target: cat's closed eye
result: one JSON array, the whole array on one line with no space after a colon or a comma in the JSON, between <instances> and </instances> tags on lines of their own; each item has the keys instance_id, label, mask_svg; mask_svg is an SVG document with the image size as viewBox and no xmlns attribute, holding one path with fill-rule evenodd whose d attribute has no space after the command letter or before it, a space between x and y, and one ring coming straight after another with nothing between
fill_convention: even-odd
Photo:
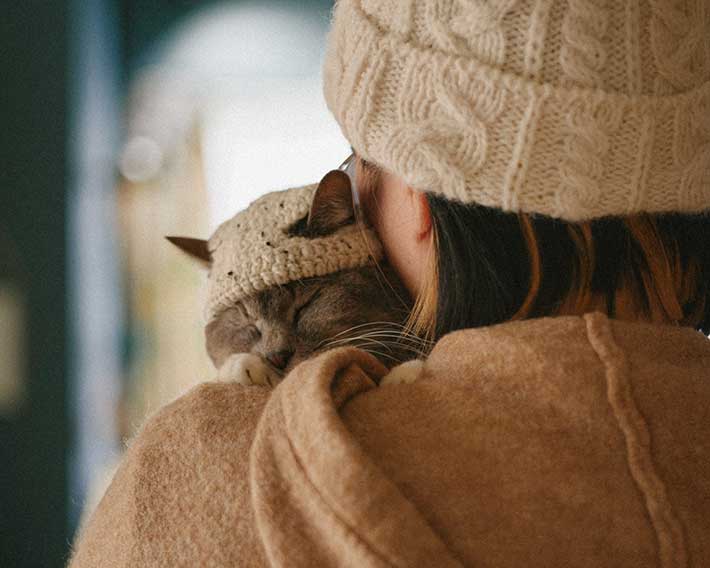
<instances>
[{"instance_id":1,"label":"cat's closed eye","mask_svg":"<svg viewBox=\"0 0 710 568\"><path fill-rule=\"evenodd\" d=\"M257 325L248 319L244 309L240 307L235 307L226 310L208 324L205 329L207 352L218 368L226 359L229 355L238 352L249 352L260 339L262 334Z\"/></svg>"},{"instance_id":2,"label":"cat's closed eye","mask_svg":"<svg viewBox=\"0 0 710 568\"><path fill-rule=\"evenodd\" d=\"M249 324L244 326L237 330L237 334L243 336L245 342L253 342L258 340L261 336L261 332L257 326L253 324Z\"/></svg>"}]
</instances>

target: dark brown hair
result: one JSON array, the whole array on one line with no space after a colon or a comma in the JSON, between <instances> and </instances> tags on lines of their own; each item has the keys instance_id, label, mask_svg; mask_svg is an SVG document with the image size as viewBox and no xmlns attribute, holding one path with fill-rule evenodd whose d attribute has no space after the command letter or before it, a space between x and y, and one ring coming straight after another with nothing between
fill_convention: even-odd
<instances>
[{"instance_id":1,"label":"dark brown hair","mask_svg":"<svg viewBox=\"0 0 710 568\"><path fill-rule=\"evenodd\" d=\"M706 215L638 215L573 223L536 215L509 213L477 205L466 205L427 194L435 234L437 263L437 289L446 292L438 294L434 321L430 322L436 337L457 329L488 325L508 320L563 314L581 314L598 309L613 317L685 325L710 333L710 218Z\"/></svg>"}]
</instances>

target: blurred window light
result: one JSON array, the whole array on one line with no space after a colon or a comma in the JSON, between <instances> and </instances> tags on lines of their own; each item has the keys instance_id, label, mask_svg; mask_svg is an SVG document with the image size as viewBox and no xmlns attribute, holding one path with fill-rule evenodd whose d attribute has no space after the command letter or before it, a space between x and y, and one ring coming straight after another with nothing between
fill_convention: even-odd
<instances>
[{"instance_id":1,"label":"blurred window light","mask_svg":"<svg viewBox=\"0 0 710 568\"><path fill-rule=\"evenodd\" d=\"M116 78L102 75L101 69L115 69L116 60L99 67L101 49L94 50L82 82L86 105L79 105L77 162L85 166L78 177L72 239L90 243L78 252L76 298L83 300L76 314L82 347L78 373L83 379L76 393L81 436L76 461L75 504L81 504L88 493L85 514L98 502L113 472L118 439L132 436L148 414L200 381L209 380L213 370L205 352L200 313L204 298L204 275L164 242L163 236L173 234L205 238L217 225L268 191L314 182L340 163L350 150L326 107L321 90L321 66L332 0L276 1L211 3L191 13L139 59L145 63L132 72L124 110L123 139L117 152L107 132L118 132L115 92L101 99ZM117 393L117 335L121 330L120 304L108 292L118 287L116 250L101 256L114 229L109 210L118 206L126 299L127 377ZM122 176L118 192L112 193L114 163ZM115 346L110 354L105 342ZM86 271L100 265L102 270Z\"/></svg>"},{"instance_id":2,"label":"blurred window light","mask_svg":"<svg viewBox=\"0 0 710 568\"><path fill-rule=\"evenodd\" d=\"M210 221L213 226L225 220L259 196L273 190L316 182L329 170L336 168L348 151L348 146L322 101L319 82L310 78L298 81L292 80L280 85L267 87L254 83L233 96L214 101L204 109L201 119L201 135L204 152L204 168L209 201Z\"/></svg>"},{"instance_id":3,"label":"blurred window light","mask_svg":"<svg viewBox=\"0 0 710 568\"><path fill-rule=\"evenodd\" d=\"M211 229L263 193L296 185L317 182L324 173L339 164L348 152L348 145L326 107L321 90L320 71L327 29L328 2L245 2L217 4L194 15L162 42L159 56L152 57L153 64L140 72L132 89L127 139L120 161L121 173L131 181L145 181L156 174L176 153L175 149L196 127L201 147Z\"/></svg>"}]
</instances>

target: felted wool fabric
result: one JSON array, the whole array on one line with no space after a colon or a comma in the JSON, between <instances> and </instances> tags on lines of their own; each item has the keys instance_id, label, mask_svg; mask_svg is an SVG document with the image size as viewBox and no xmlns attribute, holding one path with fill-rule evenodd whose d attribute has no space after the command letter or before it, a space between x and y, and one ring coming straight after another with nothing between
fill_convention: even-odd
<instances>
[{"instance_id":1,"label":"felted wool fabric","mask_svg":"<svg viewBox=\"0 0 710 568\"><path fill-rule=\"evenodd\" d=\"M542 318L454 332L441 339L424 365L423 377L410 385L375 386L386 370L374 357L353 348L332 350L299 365L274 389L205 382L154 414L132 441L108 491L79 534L72 553L70 568L197 567L447 567L708 568L710 555L710 340L692 329L608 320L602 313L578 317Z\"/></svg>"},{"instance_id":2,"label":"felted wool fabric","mask_svg":"<svg viewBox=\"0 0 710 568\"><path fill-rule=\"evenodd\" d=\"M266 194L255 201L247 208L220 225L208 242L212 261L209 274L206 316L208 320L240 299L275 285L282 285L298 280L360 267L382 258L381 244L371 229L355 224L346 226L329 235L313 238L290 235L288 229L308 215L312 199L317 188L316 184Z\"/></svg>"},{"instance_id":3,"label":"felted wool fabric","mask_svg":"<svg viewBox=\"0 0 710 568\"><path fill-rule=\"evenodd\" d=\"M706 0L646 0L619 2L608 0L339 0L335 8L324 70L325 100L358 155L400 176L413 187L467 203L540 214L572 221L635 213L698 212L710 209L710 3Z\"/></svg>"}]
</instances>

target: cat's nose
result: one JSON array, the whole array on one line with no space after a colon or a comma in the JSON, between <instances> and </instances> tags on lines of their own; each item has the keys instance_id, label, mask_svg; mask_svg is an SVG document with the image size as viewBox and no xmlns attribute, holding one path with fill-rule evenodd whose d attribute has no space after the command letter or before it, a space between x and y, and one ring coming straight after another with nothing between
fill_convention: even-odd
<instances>
[{"instance_id":1,"label":"cat's nose","mask_svg":"<svg viewBox=\"0 0 710 568\"><path fill-rule=\"evenodd\" d=\"M285 351L271 352L266 355L267 360L275 367L282 370L286 367L293 354L293 351L283 350Z\"/></svg>"}]
</instances>

